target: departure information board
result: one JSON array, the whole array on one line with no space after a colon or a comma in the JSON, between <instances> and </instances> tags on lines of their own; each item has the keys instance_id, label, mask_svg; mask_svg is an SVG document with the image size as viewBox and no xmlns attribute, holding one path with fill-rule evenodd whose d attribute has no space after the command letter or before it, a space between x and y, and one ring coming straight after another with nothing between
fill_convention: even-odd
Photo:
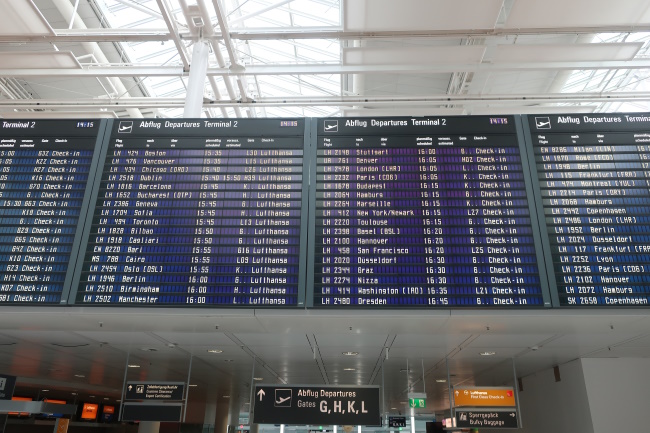
<instances>
[{"instance_id":1,"label":"departure information board","mask_svg":"<svg viewBox=\"0 0 650 433\"><path fill-rule=\"evenodd\" d=\"M646 114L590 114L586 115L562 115L530 116L528 120L534 151L549 242L560 305L567 306L647 306L650 297L650 117Z\"/></svg>"},{"instance_id":2,"label":"departure information board","mask_svg":"<svg viewBox=\"0 0 650 433\"><path fill-rule=\"evenodd\" d=\"M68 300L62 297L67 280L68 266L74 247L88 183L89 173L100 131L100 121L44 120L1 120L0 125L0 274L0 303L37 304L57 304Z\"/></svg>"},{"instance_id":3,"label":"departure information board","mask_svg":"<svg viewBox=\"0 0 650 433\"><path fill-rule=\"evenodd\" d=\"M533 230L526 184L514 117L480 117L318 119L315 195L315 238L311 262L313 267L314 307L480 307L542 307L551 303L542 291Z\"/></svg>"},{"instance_id":4,"label":"departure information board","mask_svg":"<svg viewBox=\"0 0 650 433\"><path fill-rule=\"evenodd\" d=\"M304 294L299 293L304 273L300 258L301 242L301 218L307 214L303 210L303 150L305 146L305 121L295 119L251 120L241 119L181 119L177 120L142 120L116 121L113 127L79 280L76 302L82 304L217 306L293 306L304 304Z\"/></svg>"}]
</instances>

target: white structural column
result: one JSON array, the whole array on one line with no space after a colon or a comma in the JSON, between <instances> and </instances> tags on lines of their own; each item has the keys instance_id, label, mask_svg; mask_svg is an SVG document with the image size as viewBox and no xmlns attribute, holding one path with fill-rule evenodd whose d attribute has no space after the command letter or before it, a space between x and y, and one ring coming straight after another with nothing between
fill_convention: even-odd
<instances>
[{"instance_id":1,"label":"white structural column","mask_svg":"<svg viewBox=\"0 0 650 433\"><path fill-rule=\"evenodd\" d=\"M190 68L189 78L187 91L184 108L184 118L195 118L200 117L203 104L205 81L208 67L209 47L207 41L199 40L194 45Z\"/></svg>"}]
</instances>

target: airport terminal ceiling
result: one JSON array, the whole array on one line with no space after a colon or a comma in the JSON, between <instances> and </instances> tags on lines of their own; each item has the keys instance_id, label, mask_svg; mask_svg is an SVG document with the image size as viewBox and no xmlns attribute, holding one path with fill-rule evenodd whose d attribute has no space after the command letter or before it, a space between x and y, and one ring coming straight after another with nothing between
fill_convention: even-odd
<instances>
[{"instance_id":1,"label":"airport terminal ceiling","mask_svg":"<svg viewBox=\"0 0 650 433\"><path fill-rule=\"evenodd\" d=\"M193 44L200 36L210 41L211 52L204 96L204 118L309 117L531 113L604 113L614 111L648 111L650 9L643 1L630 1L613 9L604 2L578 1L571 12L557 2L485 1L477 11L472 2L418 2L307 0L281 1L157 0L35 0L5 4L0 21L0 115L5 118L108 117L181 118ZM513 361L519 378L583 357L650 357L649 317L645 310L549 311L366 311L163 309L62 307L55 309L0 307L0 371L20 377L16 395L83 401L114 402L119 399L126 370L128 380L185 381L190 374L190 401L197 402L189 417L202 423L201 401L238 405L245 414L254 383L384 385L386 411L405 414L408 390L428 393L431 404L415 413L425 418L448 407L449 385L512 385Z\"/></svg>"}]
</instances>

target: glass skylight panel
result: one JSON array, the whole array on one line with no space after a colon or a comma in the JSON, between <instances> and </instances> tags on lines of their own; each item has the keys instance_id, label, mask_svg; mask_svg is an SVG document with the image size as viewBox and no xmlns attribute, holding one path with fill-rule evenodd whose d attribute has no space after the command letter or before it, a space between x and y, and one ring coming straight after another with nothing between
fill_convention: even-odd
<instances>
[{"instance_id":1,"label":"glass skylight panel","mask_svg":"<svg viewBox=\"0 0 650 433\"><path fill-rule=\"evenodd\" d=\"M271 31L296 31L304 28L341 29L341 0L221 0L229 31L244 33L261 29L275 29ZM336 40L307 39L303 40L244 40L233 37L232 41L238 62L244 66L258 65L323 64L340 64L340 42ZM261 75L256 77L246 76L247 98L307 96L340 96L341 75L336 74L327 76ZM156 0L97 0L110 27L128 29L151 29L168 31ZM162 44L150 42L124 44L133 65L181 65L181 60L174 42L168 41ZM184 97L186 90L183 80L178 77L153 77L144 79L144 84L152 96L165 97ZM333 112L332 108L283 107L279 109L265 107L263 111L258 108L254 111L259 115L264 113L268 116L307 115L328 115ZM169 7L169 13L182 34L190 33L179 0L163 0ZM228 93L222 77L216 76L215 80L221 100L240 99L238 84L233 80L234 96ZM220 33L212 1L206 1L211 24ZM232 62L223 41L218 42L227 67ZM182 109L159 109L160 114L170 116L182 115ZM217 99L211 86L206 81L206 96ZM190 39L184 39L180 42L185 45L188 53L192 51ZM216 57L211 53L210 67L219 68ZM208 115L222 115L223 109L212 109ZM233 116L236 110L229 108L225 112ZM195 4L193 0L188 0L189 5ZM249 110L241 110L243 116Z\"/></svg>"},{"instance_id":2,"label":"glass skylight panel","mask_svg":"<svg viewBox=\"0 0 650 433\"><path fill-rule=\"evenodd\" d=\"M573 72L562 90L563 93L594 92L640 91L643 83L647 82L648 74L647 69L631 69L611 70L599 69L597 70L577 70ZM650 33L607 33L595 35L594 40L598 43L644 42L645 44L637 54L635 59L647 58L650 47ZM612 104L619 104L619 102L601 104L601 110L611 111ZM630 79L635 76L646 78L640 79ZM626 105L624 102L621 107Z\"/></svg>"},{"instance_id":3,"label":"glass skylight panel","mask_svg":"<svg viewBox=\"0 0 650 433\"><path fill-rule=\"evenodd\" d=\"M340 26L340 1L296 0L287 3L280 0L261 1L257 0L227 1L227 18L232 21L231 29L245 28L249 29L275 27L299 27L322 26ZM270 8L275 5L280 6Z\"/></svg>"}]
</instances>

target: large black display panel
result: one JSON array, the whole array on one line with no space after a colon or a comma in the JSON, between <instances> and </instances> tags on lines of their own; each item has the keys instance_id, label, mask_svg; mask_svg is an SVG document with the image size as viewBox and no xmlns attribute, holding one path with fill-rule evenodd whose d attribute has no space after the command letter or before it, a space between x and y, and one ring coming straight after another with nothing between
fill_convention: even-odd
<instances>
[{"instance_id":1,"label":"large black display panel","mask_svg":"<svg viewBox=\"0 0 650 433\"><path fill-rule=\"evenodd\" d=\"M549 296L542 293L535 243L529 202L520 149L514 117L481 117L318 119L315 195L315 233L311 260L313 277L314 307L488 307L550 307Z\"/></svg>"},{"instance_id":2,"label":"large black display panel","mask_svg":"<svg viewBox=\"0 0 650 433\"><path fill-rule=\"evenodd\" d=\"M3 120L0 124L0 279L0 303L23 304L56 304L68 302L65 292L69 289L72 267L69 263L81 232L77 233L86 195L90 169L101 129L100 121L54 120Z\"/></svg>"},{"instance_id":3,"label":"large black display panel","mask_svg":"<svg viewBox=\"0 0 650 433\"><path fill-rule=\"evenodd\" d=\"M305 138L305 121L294 119L254 120L238 119L201 119L159 120L117 120L113 126L78 285L76 304L219 306L294 306L304 304L304 272L301 263L301 219L307 215L303 211L303 169Z\"/></svg>"},{"instance_id":4,"label":"large black display panel","mask_svg":"<svg viewBox=\"0 0 650 433\"><path fill-rule=\"evenodd\" d=\"M548 236L546 248L550 248L555 284L561 306L647 306L650 295L650 115L644 114L533 115L527 118L538 174L541 198Z\"/></svg>"}]
</instances>

